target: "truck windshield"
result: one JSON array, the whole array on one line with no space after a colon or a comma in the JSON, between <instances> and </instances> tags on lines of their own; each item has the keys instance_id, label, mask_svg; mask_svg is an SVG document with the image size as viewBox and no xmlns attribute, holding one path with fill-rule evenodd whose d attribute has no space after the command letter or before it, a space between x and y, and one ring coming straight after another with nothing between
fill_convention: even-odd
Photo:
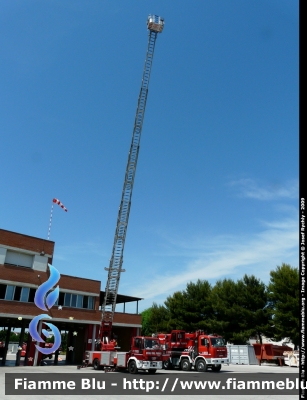
<instances>
[{"instance_id":1,"label":"truck windshield","mask_svg":"<svg viewBox=\"0 0 307 400\"><path fill-rule=\"evenodd\" d=\"M215 347L221 346L225 346L225 340L222 338L210 338L211 342L211 345Z\"/></svg>"},{"instance_id":2,"label":"truck windshield","mask_svg":"<svg viewBox=\"0 0 307 400\"><path fill-rule=\"evenodd\" d=\"M145 348L160 348L160 345L158 340L152 339L145 339L145 343L144 344Z\"/></svg>"}]
</instances>

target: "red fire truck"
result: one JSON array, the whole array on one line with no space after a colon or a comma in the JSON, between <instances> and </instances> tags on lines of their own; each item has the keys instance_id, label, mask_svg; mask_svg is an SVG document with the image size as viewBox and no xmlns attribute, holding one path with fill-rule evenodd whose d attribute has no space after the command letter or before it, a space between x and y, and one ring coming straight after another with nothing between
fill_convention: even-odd
<instances>
[{"instance_id":1,"label":"red fire truck","mask_svg":"<svg viewBox=\"0 0 307 400\"><path fill-rule=\"evenodd\" d=\"M116 342L112 341L108 344L101 344L100 346L101 350L93 351L86 351L85 354L86 359L85 360L86 364L91 364L96 369L113 368L117 370L124 369L128 369L129 373L136 374L140 370L146 370L150 374L155 373L157 369L162 369L162 348L157 338L137 336L133 338L130 352L118 352L116 346Z\"/></svg>"},{"instance_id":2,"label":"red fire truck","mask_svg":"<svg viewBox=\"0 0 307 400\"><path fill-rule=\"evenodd\" d=\"M225 344L225 340L220 336L216 334L206 334L202 331L197 331L193 333L187 333L182 330L174 330L169 334L158 334L157 336L163 348L163 367L166 369L170 369L174 367L178 367L185 371L189 371L193 367L200 372L205 372L208 368L215 372L220 371L222 364L229 364L229 360L227 356L227 348Z\"/></svg>"}]
</instances>

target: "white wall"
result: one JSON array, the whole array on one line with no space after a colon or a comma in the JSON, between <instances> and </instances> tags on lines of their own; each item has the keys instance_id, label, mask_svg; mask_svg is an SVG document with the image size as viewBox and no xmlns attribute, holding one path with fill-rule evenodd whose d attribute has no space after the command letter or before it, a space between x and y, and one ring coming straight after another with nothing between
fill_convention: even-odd
<instances>
[{"instance_id":1,"label":"white wall","mask_svg":"<svg viewBox=\"0 0 307 400\"><path fill-rule=\"evenodd\" d=\"M4 264L6 255L7 249L3 247L0 247L0 264Z\"/></svg>"},{"instance_id":2,"label":"white wall","mask_svg":"<svg viewBox=\"0 0 307 400\"><path fill-rule=\"evenodd\" d=\"M33 269L35 270L42 271L46 272L47 268L48 258L47 256L36 255L34 256Z\"/></svg>"}]
</instances>

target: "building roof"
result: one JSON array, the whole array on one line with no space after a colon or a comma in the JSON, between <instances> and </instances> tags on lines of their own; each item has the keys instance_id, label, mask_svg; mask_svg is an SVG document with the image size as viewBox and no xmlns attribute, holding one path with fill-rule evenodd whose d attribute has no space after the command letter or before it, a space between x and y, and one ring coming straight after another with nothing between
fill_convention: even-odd
<instances>
[{"instance_id":1,"label":"building roof","mask_svg":"<svg viewBox=\"0 0 307 400\"><path fill-rule=\"evenodd\" d=\"M5 230L0 228L1 241L1 245L8 246L12 247L36 252L40 254L44 254L48 255L53 256L55 242L19 233Z\"/></svg>"},{"instance_id":2,"label":"building roof","mask_svg":"<svg viewBox=\"0 0 307 400\"><path fill-rule=\"evenodd\" d=\"M116 303L116 304L120 304L124 303L133 302L141 300L143 300L143 298L118 294L117 296ZM105 291L100 291L100 304L103 304L104 299L105 295Z\"/></svg>"}]
</instances>

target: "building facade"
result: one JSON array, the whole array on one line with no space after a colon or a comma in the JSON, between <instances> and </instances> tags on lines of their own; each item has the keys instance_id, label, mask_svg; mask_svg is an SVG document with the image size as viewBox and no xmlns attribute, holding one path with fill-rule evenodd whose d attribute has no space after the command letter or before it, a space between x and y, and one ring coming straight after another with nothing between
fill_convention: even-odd
<instances>
[{"instance_id":1,"label":"building facade","mask_svg":"<svg viewBox=\"0 0 307 400\"><path fill-rule=\"evenodd\" d=\"M48 264L52 265L55 243L51 241L0 229L0 326L7 331L7 339L2 350L2 365L6 363L6 356L11 329L18 327L21 331L21 340L30 323L36 316L46 313L35 305L34 299L37 288L50 278L50 269ZM61 333L65 332L67 342L66 363L81 363L84 355L85 350L93 350L98 335L101 318L101 305L105 294L100 290L101 281L60 274L58 299L50 309L50 319L42 320L38 326L39 335L46 326L43 321L53 323ZM140 334L141 326L141 317L136 306L136 314L120 313L115 313L113 325L113 332L118 339L118 343L122 351L128 350L133 336ZM29 335L25 365L37 365L41 360L42 356ZM118 300L123 303L135 301L137 305L140 298L119 295ZM17 354L16 365L19 363L20 355ZM57 363L57 353L54 361ZM45 346L41 342L40 346Z\"/></svg>"}]
</instances>

